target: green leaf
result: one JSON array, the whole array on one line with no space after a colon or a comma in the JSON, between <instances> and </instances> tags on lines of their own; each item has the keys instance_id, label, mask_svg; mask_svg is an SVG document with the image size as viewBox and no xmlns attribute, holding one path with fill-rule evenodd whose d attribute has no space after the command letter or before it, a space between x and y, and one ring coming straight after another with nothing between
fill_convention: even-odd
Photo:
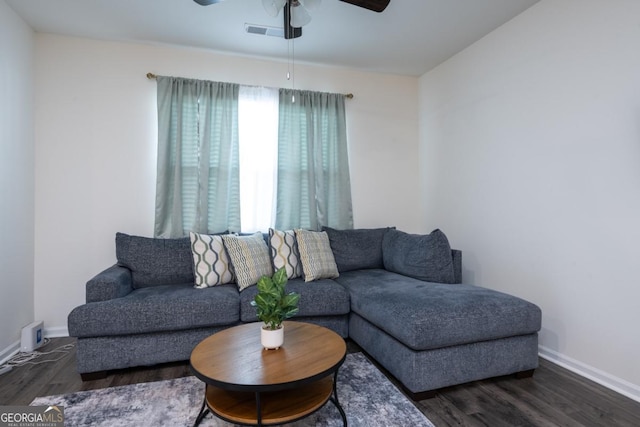
<instances>
[{"instance_id":1,"label":"green leaf","mask_svg":"<svg viewBox=\"0 0 640 427\"><path fill-rule=\"evenodd\" d=\"M280 288L284 289L285 286L288 280L287 276L286 269L287 268L283 267L279 269L278 269L273 276L273 282Z\"/></svg>"},{"instance_id":2,"label":"green leaf","mask_svg":"<svg viewBox=\"0 0 640 427\"><path fill-rule=\"evenodd\" d=\"M283 312L284 319L287 319L292 317L297 314L299 310L298 307L289 307L288 309Z\"/></svg>"},{"instance_id":3,"label":"green leaf","mask_svg":"<svg viewBox=\"0 0 640 427\"><path fill-rule=\"evenodd\" d=\"M293 293L289 293L282 299L281 304L284 307L289 306L293 306L293 307L297 306L299 299L299 294Z\"/></svg>"},{"instance_id":4,"label":"green leaf","mask_svg":"<svg viewBox=\"0 0 640 427\"><path fill-rule=\"evenodd\" d=\"M269 292L269 290L274 288L274 284L271 278L267 276L262 276L259 280L257 284L257 287L259 292Z\"/></svg>"},{"instance_id":5,"label":"green leaf","mask_svg":"<svg viewBox=\"0 0 640 427\"><path fill-rule=\"evenodd\" d=\"M258 293L254 299L254 301L257 306L264 311L266 311L278 301L269 294Z\"/></svg>"},{"instance_id":6,"label":"green leaf","mask_svg":"<svg viewBox=\"0 0 640 427\"><path fill-rule=\"evenodd\" d=\"M273 296L274 299L278 300L281 296L281 292L277 285L269 278L258 282L258 288L259 294L269 295Z\"/></svg>"}]
</instances>

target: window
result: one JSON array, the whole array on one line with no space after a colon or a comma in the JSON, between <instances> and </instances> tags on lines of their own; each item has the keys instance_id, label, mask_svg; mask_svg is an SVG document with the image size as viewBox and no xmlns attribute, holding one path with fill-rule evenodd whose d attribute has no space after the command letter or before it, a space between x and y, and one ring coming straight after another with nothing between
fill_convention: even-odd
<instances>
[{"instance_id":1,"label":"window","mask_svg":"<svg viewBox=\"0 0 640 427\"><path fill-rule=\"evenodd\" d=\"M180 237L191 231L206 233L229 231L266 231L269 227L318 229L325 225L337 228L353 228L348 166L344 99L342 95L303 91L249 87L233 84L158 76L158 166L155 235L159 237Z\"/></svg>"},{"instance_id":2,"label":"window","mask_svg":"<svg viewBox=\"0 0 640 427\"><path fill-rule=\"evenodd\" d=\"M277 171L278 157L278 103L279 97L277 89L271 88L240 86L238 102L239 120L240 197L241 215L241 231L246 232L265 231L275 225L275 206Z\"/></svg>"}]
</instances>

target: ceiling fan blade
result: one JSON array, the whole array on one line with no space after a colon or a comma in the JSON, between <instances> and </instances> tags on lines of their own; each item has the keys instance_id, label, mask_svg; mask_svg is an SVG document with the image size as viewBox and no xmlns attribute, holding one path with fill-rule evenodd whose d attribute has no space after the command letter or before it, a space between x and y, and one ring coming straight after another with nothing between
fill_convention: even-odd
<instances>
[{"instance_id":1,"label":"ceiling fan blade","mask_svg":"<svg viewBox=\"0 0 640 427\"><path fill-rule=\"evenodd\" d=\"M202 6L205 6L222 2L223 0L193 0L197 3Z\"/></svg>"},{"instance_id":2,"label":"ceiling fan blade","mask_svg":"<svg viewBox=\"0 0 640 427\"><path fill-rule=\"evenodd\" d=\"M263 7L268 14L273 17L276 17L283 8L287 0L262 0Z\"/></svg>"},{"instance_id":3,"label":"ceiling fan blade","mask_svg":"<svg viewBox=\"0 0 640 427\"><path fill-rule=\"evenodd\" d=\"M312 11L319 7L321 4L322 0L299 0L299 1L307 10Z\"/></svg>"},{"instance_id":4,"label":"ceiling fan blade","mask_svg":"<svg viewBox=\"0 0 640 427\"><path fill-rule=\"evenodd\" d=\"M290 25L295 28L300 28L306 25L311 22L312 18L307 9L300 3L295 7L292 6L291 11Z\"/></svg>"},{"instance_id":5,"label":"ceiling fan blade","mask_svg":"<svg viewBox=\"0 0 640 427\"><path fill-rule=\"evenodd\" d=\"M380 12L384 11L390 2L390 0L341 0L341 1L357 6L373 11Z\"/></svg>"}]
</instances>

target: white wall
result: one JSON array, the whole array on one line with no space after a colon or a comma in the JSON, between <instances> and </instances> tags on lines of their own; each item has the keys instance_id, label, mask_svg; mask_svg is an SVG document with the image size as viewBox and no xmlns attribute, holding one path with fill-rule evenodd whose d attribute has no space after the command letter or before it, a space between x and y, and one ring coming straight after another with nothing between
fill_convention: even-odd
<instances>
[{"instance_id":1,"label":"white wall","mask_svg":"<svg viewBox=\"0 0 640 427\"><path fill-rule=\"evenodd\" d=\"M637 272L640 234L640 3L636 0L544 0L420 79L421 167L426 218L425 229L440 227L449 235L452 245L463 250L464 280L511 293L536 302L542 309L541 354L640 400L640 289Z\"/></svg>"},{"instance_id":2,"label":"white wall","mask_svg":"<svg viewBox=\"0 0 640 427\"><path fill-rule=\"evenodd\" d=\"M73 307L84 302L84 284L91 277L115 262L114 236L117 231L149 236L153 233L156 163L156 84L145 77L147 71L158 74L277 87L288 87L285 63L222 55L200 50L109 42L41 34L36 37L36 219L35 303L36 317L45 319L49 334L66 333L66 317ZM355 94L355 98L347 102L347 113L355 223L358 228L391 225L410 231L420 228L421 216L415 206L419 188L418 175L418 78L366 73L342 69L296 64L296 88Z\"/></svg>"},{"instance_id":3,"label":"white wall","mask_svg":"<svg viewBox=\"0 0 640 427\"><path fill-rule=\"evenodd\" d=\"M19 348L20 329L34 320L33 290L34 286L33 264L34 240L34 169L33 104L33 74L34 38L31 30L4 1L0 0L0 361Z\"/></svg>"}]
</instances>

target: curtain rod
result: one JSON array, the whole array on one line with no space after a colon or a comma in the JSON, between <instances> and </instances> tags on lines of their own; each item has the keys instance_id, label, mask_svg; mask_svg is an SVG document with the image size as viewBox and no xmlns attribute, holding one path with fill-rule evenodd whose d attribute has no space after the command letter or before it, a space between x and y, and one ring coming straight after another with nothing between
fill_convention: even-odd
<instances>
[{"instance_id":1,"label":"curtain rod","mask_svg":"<svg viewBox=\"0 0 640 427\"><path fill-rule=\"evenodd\" d=\"M146 77L149 79L156 79L157 76L154 74L150 72L146 74ZM345 98L352 99L354 98L354 95L351 93L346 93L348 94L344 94Z\"/></svg>"}]
</instances>

